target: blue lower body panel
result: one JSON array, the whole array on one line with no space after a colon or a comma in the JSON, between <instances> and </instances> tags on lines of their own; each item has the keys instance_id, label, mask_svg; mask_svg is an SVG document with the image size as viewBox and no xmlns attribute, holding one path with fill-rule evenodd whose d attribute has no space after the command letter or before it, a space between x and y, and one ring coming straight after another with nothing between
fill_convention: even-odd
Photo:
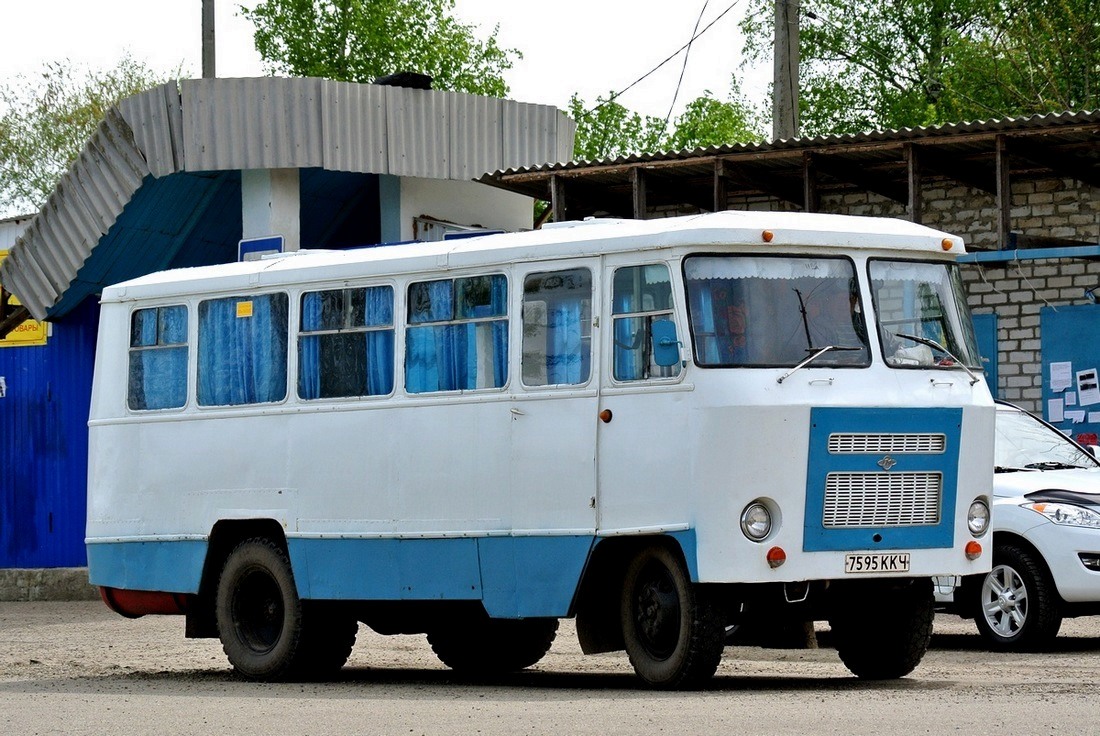
<instances>
[{"instance_id":1,"label":"blue lower body panel","mask_svg":"<svg viewBox=\"0 0 1100 736\"><path fill-rule=\"evenodd\" d=\"M198 593L208 546L204 540L175 540L171 541L154 541L99 543L87 544L87 553L91 585L122 589L179 593Z\"/></svg>"}]
</instances>

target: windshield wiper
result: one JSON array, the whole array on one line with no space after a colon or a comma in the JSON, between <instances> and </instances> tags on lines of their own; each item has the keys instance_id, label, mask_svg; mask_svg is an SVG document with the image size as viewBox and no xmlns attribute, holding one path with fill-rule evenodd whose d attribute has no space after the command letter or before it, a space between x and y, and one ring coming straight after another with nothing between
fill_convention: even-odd
<instances>
[{"instance_id":1,"label":"windshield wiper","mask_svg":"<svg viewBox=\"0 0 1100 736\"><path fill-rule=\"evenodd\" d=\"M844 351L862 351L864 347L827 345L823 347L815 349L813 353L793 367L788 372L777 378L777 383L781 383L787 378L799 370L812 362L825 353L833 350Z\"/></svg>"},{"instance_id":2,"label":"windshield wiper","mask_svg":"<svg viewBox=\"0 0 1100 736\"><path fill-rule=\"evenodd\" d=\"M994 473L1022 472L1031 472L1035 470L1034 468L1017 467L1005 466L994 466Z\"/></svg>"},{"instance_id":3,"label":"windshield wiper","mask_svg":"<svg viewBox=\"0 0 1100 736\"><path fill-rule=\"evenodd\" d=\"M928 346L943 353L949 358L954 361L954 364L959 366L971 377L970 385L976 384L980 379L967 365L939 343L929 338L902 333L895 333L896 337L907 339Z\"/></svg>"},{"instance_id":4,"label":"windshield wiper","mask_svg":"<svg viewBox=\"0 0 1100 736\"><path fill-rule=\"evenodd\" d=\"M1075 465L1059 461L1044 461L1040 462L1030 463L1024 466L1026 469L1045 470L1074 469L1082 469L1084 466Z\"/></svg>"}]
</instances>

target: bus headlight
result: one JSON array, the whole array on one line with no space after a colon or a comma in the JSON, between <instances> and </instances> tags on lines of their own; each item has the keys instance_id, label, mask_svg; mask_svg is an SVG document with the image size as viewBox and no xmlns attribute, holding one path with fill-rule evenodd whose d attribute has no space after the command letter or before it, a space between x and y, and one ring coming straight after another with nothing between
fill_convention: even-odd
<instances>
[{"instance_id":1,"label":"bus headlight","mask_svg":"<svg viewBox=\"0 0 1100 736\"><path fill-rule=\"evenodd\" d=\"M772 517L771 513L765 504L759 501L754 501L747 506L741 514L740 523L742 531L749 540L759 542L768 537L772 529Z\"/></svg>"},{"instance_id":2,"label":"bus headlight","mask_svg":"<svg viewBox=\"0 0 1100 736\"><path fill-rule=\"evenodd\" d=\"M988 530L990 519L990 509L986 502L982 499L977 499L970 505L967 516L967 522L968 528L971 534L976 537L982 536Z\"/></svg>"}]
</instances>

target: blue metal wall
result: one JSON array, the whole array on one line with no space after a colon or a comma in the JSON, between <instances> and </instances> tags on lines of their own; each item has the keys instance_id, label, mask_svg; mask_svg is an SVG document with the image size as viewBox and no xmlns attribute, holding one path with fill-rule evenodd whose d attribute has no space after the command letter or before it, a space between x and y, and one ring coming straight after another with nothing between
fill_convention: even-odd
<instances>
[{"instance_id":1,"label":"blue metal wall","mask_svg":"<svg viewBox=\"0 0 1100 736\"><path fill-rule=\"evenodd\" d=\"M88 299L53 327L52 335L45 346L0 348L0 373L6 385L6 396L0 399L0 568L83 566L86 562L84 543L86 507L87 425L99 308L97 299Z\"/></svg>"}]
</instances>

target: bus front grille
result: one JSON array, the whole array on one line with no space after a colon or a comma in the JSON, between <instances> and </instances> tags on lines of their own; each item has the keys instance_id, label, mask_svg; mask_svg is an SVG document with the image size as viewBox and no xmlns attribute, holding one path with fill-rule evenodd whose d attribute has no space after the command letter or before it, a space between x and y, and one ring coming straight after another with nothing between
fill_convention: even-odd
<instances>
[{"instance_id":1,"label":"bus front grille","mask_svg":"<svg viewBox=\"0 0 1100 736\"><path fill-rule=\"evenodd\" d=\"M934 525L940 522L941 497L943 480L940 472L833 472L826 475L823 511L823 527L832 529L847 528Z\"/></svg>"},{"instance_id":2,"label":"bus front grille","mask_svg":"<svg viewBox=\"0 0 1100 736\"><path fill-rule=\"evenodd\" d=\"M848 433L834 432L828 436L828 452L832 454L851 454L884 453L907 454L915 453L932 454L946 452L946 436L938 433Z\"/></svg>"}]
</instances>

